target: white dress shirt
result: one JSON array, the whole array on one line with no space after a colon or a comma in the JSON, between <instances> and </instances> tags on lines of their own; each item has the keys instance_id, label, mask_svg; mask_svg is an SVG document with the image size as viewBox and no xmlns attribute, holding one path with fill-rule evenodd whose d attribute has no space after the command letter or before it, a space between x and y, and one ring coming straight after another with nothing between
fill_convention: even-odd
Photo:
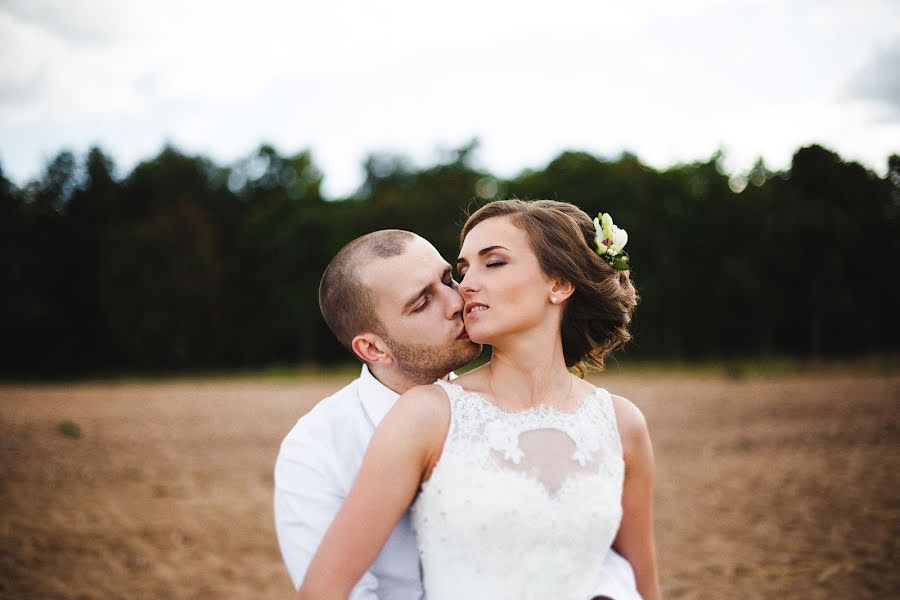
<instances>
[{"instance_id":1,"label":"white dress shirt","mask_svg":"<svg viewBox=\"0 0 900 600\"><path fill-rule=\"evenodd\" d=\"M283 558L295 588L299 588L318 546L354 483L372 434L400 395L376 380L364 364L359 378L320 402L297 422L282 443L275 467L274 515L277 535ZM408 510L398 523L379 554L349 595L348 600L418 600L424 598L419 557ZM604 559L602 581L598 581L596 595L627 599L638 598L630 564L611 549Z\"/></svg>"}]
</instances>

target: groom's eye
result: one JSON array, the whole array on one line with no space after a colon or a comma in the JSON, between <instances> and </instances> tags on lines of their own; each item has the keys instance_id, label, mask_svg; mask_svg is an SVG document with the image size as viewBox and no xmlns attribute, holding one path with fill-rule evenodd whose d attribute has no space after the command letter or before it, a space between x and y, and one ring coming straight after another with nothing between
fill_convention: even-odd
<instances>
[{"instance_id":1,"label":"groom's eye","mask_svg":"<svg viewBox=\"0 0 900 600\"><path fill-rule=\"evenodd\" d=\"M426 297L422 302L413 309L413 312L421 312L428 304L428 300Z\"/></svg>"}]
</instances>

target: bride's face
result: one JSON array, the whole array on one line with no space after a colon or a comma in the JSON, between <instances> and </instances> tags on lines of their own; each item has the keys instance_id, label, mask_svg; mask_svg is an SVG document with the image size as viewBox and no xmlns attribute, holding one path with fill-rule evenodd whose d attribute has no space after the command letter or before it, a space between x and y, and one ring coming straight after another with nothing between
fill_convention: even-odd
<instances>
[{"instance_id":1,"label":"bride's face","mask_svg":"<svg viewBox=\"0 0 900 600\"><path fill-rule=\"evenodd\" d=\"M547 323L551 318L549 297L553 282L541 271L537 258L531 248L526 232L515 225L509 217L494 217L481 222L470 231L464 241L457 264L460 279L459 290L465 300L464 317L469 338L474 342L495 345L510 335L524 332Z\"/></svg>"}]
</instances>

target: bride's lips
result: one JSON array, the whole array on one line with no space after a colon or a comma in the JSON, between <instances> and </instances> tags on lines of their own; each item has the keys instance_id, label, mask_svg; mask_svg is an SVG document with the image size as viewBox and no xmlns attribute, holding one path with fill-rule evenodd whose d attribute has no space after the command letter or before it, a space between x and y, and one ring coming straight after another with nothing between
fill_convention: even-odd
<instances>
[{"instance_id":1,"label":"bride's lips","mask_svg":"<svg viewBox=\"0 0 900 600\"><path fill-rule=\"evenodd\" d=\"M473 318L483 312L489 309L487 305L477 302L472 302L465 305L465 319Z\"/></svg>"}]
</instances>

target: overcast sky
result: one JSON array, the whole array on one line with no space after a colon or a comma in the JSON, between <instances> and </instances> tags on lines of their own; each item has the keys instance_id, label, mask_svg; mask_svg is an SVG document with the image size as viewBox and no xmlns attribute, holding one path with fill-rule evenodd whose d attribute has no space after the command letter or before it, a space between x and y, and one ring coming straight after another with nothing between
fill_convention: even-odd
<instances>
[{"instance_id":1,"label":"overcast sky","mask_svg":"<svg viewBox=\"0 0 900 600\"><path fill-rule=\"evenodd\" d=\"M19 185L40 173L47 159L64 147L80 153L96 143L113 156L123 176L140 160L153 157L167 141L188 152L208 155L223 165L248 154L265 141L286 155L309 147L324 175L327 195L350 194L360 184L362 159L371 152L402 152L421 165L433 163L437 148L452 148L479 137L478 164L500 176L512 176L524 168L540 168L563 149L579 149L612 158L627 149L655 167L706 158L721 147L730 171L747 170L760 155L773 168L784 168L799 146L819 142L883 174L889 153L900 153L900 3L896 0L662 0L526 1L457 0L440 4L413 0L348 1L106 0L0 0L0 166Z\"/></svg>"}]
</instances>

